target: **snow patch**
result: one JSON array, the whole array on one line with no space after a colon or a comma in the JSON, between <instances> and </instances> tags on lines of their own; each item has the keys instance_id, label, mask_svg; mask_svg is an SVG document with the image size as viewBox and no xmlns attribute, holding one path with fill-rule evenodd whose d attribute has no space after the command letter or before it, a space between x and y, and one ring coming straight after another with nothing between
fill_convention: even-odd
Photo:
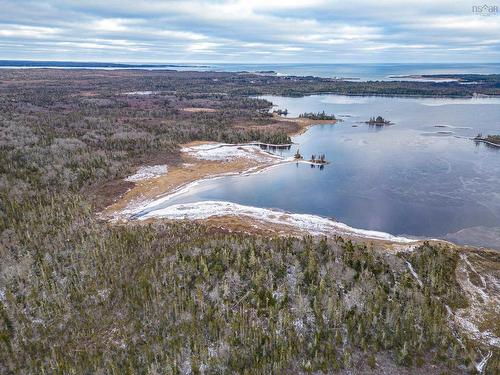
<instances>
[{"instance_id":1,"label":"snow patch","mask_svg":"<svg viewBox=\"0 0 500 375\"><path fill-rule=\"evenodd\" d=\"M198 159L214 161L231 161L237 159L249 159L261 162L268 162L272 160L283 159L279 156L263 152L259 146L250 144L237 145L220 143L214 144L205 144L189 147L182 148L181 151L190 155Z\"/></svg>"},{"instance_id":2,"label":"snow patch","mask_svg":"<svg viewBox=\"0 0 500 375\"><path fill-rule=\"evenodd\" d=\"M486 344L492 346L499 348L500 346L500 339L494 335L491 331L486 330L481 332L478 327L472 322L468 319L464 317L459 315L460 311L456 314L454 314L454 318L456 323L473 338Z\"/></svg>"},{"instance_id":3,"label":"snow patch","mask_svg":"<svg viewBox=\"0 0 500 375\"><path fill-rule=\"evenodd\" d=\"M486 365L488 361L492 356L492 352L490 350L487 355L483 357L481 361L475 364L475 366L478 372L481 374L484 372L485 365Z\"/></svg>"},{"instance_id":4,"label":"snow patch","mask_svg":"<svg viewBox=\"0 0 500 375\"><path fill-rule=\"evenodd\" d=\"M151 95L159 93L155 91L134 91L132 92L126 92L123 94L132 96L133 95L146 96Z\"/></svg>"},{"instance_id":5,"label":"snow patch","mask_svg":"<svg viewBox=\"0 0 500 375\"><path fill-rule=\"evenodd\" d=\"M421 289L422 287L423 289L423 284L417 273L414 270L410 262L406 261L406 263L412 275L416 280Z\"/></svg>"},{"instance_id":6,"label":"snow patch","mask_svg":"<svg viewBox=\"0 0 500 375\"><path fill-rule=\"evenodd\" d=\"M464 309L459 309L452 315L457 325L471 337L489 346L500 348L500 338L495 335L495 333L488 330L481 331L478 327L482 322L485 310L489 306L499 306L499 298L494 294L488 294L488 289L486 289L486 282L483 276L478 273L465 254L460 255L461 261L457 268L457 281L468 298L470 306ZM478 287L470 280L469 275L470 270L478 275L484 287Z\"/></svg>"},{"instance_id":7,"label":"snow patch","mask_svg":"<svg viewBox=\"0 0 500 375\"><path fill-rule=\"evenodd\" d=\"M145 180L154 178L158 177L167 173L168 169L167 165L155 165L153 166L144 166L139 168L135 174L125 178L126 181L133 182Z\"/></svg>"},{"instance_id":8,"label":"snow patch","mask_svg":"<svg viewBox=\"0 0 500 375\"><path fill-rule=\"evenodd\" d=\"M471 282L469 277L467 276L466 280L468 285L468 290L474 291L480 295L483 300L483 301L487 302L489 300L489 296L484 290L482 287L478 287ZM486 287L486 282L483 276L476 271L476 270L471 263L470 263L465 254L461 254L460 257L471 270L473 272L478 276L481 281L483 287ZM465 274L468 275L468 271L469 270L465 269Z\"/></svg>"}]
</instances>

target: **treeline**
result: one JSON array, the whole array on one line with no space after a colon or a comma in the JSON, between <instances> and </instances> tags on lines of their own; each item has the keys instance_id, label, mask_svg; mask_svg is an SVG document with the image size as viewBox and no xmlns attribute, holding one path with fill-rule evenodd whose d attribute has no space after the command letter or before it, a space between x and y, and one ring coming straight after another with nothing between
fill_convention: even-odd
<instances>
[{"instance_id":1,"label":"treeline","mask_svg":"<svg viewBox=\"0 0 500 375\"><path fill-rule=\"evenodd\" d=\"M271 144L280 145L291 144L291 138L287 134L282 131L276 131L271 132L267 131L259 131L253 130L251 131L243 131L239 132L231 131L221 134L221 136L218 140L222 142L229 143L243 143L255 141Z\"/></svg>"}]
</instances>

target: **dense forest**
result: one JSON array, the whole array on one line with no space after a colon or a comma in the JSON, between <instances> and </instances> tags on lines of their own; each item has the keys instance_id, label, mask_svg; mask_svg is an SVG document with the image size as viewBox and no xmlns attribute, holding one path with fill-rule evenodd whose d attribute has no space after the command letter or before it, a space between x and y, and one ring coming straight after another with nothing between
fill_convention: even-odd
<instances>
[{"instance_id":1,"label":"dense forest","mask_svg":"<svg viewBox=\"0 0 500 375\"><path fill-rule=\"evenodd\" d=\"M449 326L447 307L455 309L469 305L454 277L460 250L426 243L412 253L389 253L366 244L356 244L341 238L302 238L250 236L192 222L165 222L119 225L100 220L98 213L113 197L130 187L123 179L138 165L163 161L178 163L178 144L199 139L232 142L252 140L287 143L287 128L268 113L272 103L247 97L256 81L254 93L301 93L335 87L348 89L344 84L310 78L286 79L228 73L48 70L0 70L0 373L123 373L138 374L239 373L323 373L353 370L399 374L403 367L430 374L475 372L478 345ZM497 350L487 363L486 373L495 374L500 364L500 356ZM460 86L444 84L435 94L454 93ZM420 279L414 278L407 265L415 267ZM425 91L434 85L409 85ZM387 88L402 88L407 86L391 82ZM365 84L373 91L380 83ZM475 85L465 85L463 95ZM486 85L482 91L499 90Z\"/></svg>"}]
</instances>

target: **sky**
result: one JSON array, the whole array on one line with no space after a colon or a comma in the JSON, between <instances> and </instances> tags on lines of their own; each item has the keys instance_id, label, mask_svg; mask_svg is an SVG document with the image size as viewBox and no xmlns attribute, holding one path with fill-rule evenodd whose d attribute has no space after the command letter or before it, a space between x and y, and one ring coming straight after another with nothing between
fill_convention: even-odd
<instances>
[{"instance_id":1,"label":"sky","mask_svg":"<svg viewBox=\"0 0 500 375\"><path fill-rule=\"evenodd\" d=\"M308 62L312 63L401 62L500 62L500 13L493 11L473 12L473 5L488 5L500 7L500 0L474 1L452 0L373 0L231 0L207 1L199 0L173 1L107 0L50 0L44 1L0 0L0 59L9 59L123 62L208 62L265 63Z\"/></svg>"}]
</instances>

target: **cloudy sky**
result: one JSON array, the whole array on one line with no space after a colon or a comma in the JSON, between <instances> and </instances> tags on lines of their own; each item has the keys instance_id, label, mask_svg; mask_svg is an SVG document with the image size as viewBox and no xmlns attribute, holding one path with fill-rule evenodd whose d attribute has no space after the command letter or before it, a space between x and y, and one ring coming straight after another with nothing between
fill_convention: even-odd
<instances>
[{"instance_id":1,"label":"cloudy sky","mask_svg":"<svg viewBox=\"0 0 500 375\"><path fill-rule=\"evenodd\" d=\"M160 0L46 0L0 0L0 59L64 60L124 62L255 62L259 63L306 62L324 63L347 62L500 62L500 13L487 16L473 13L472 8L477 2L458 0L342 0L224 0L214 1L192 0L180 1ZM487 0L485 4L500 6L500 0Z\"/></svg>"}]
</instances>

